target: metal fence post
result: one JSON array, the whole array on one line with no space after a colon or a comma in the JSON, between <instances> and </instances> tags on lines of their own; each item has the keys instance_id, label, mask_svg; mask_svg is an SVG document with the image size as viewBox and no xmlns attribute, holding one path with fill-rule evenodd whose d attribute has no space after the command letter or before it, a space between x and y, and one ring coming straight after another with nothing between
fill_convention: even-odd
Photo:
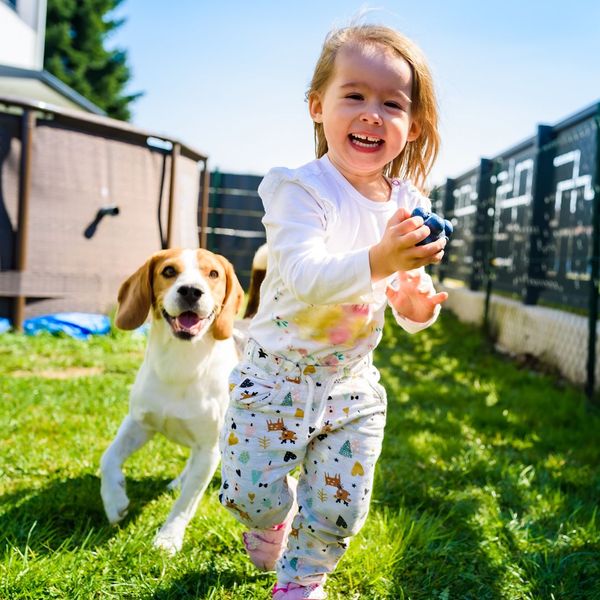
<instances>
[{"instance_id":1,"label":"metal fence post","mask_svg":"<svg viewBox=\"0 0 600 600\"><path fill-rule=\"evenodd\" d=\"M447 177L444 190L444 196L442 199L442 212L444 216L450 213L454 210L454 197L453 193L455 188L455 180ZM447 255L439 266L438 276L440 284L444 279L447 261Z\"/></svg>"},{"instance_id":2,"label":"metal fence post","mask_svg":"<svg viewBox=\"0 0 600 600\"><path fill-rule=\"evenodd\" d=\"M532 212L528 251L527 281L522 293L523 303L527 305L535 305L538 301L546 274L544 260L547 255L551 234L549 223L551 216L552 204L549 197L553 186L553 160L554 150L550 147L554 134L553 126L539 125L537 131L535 146L535 158L532 185L532 197L531 206Z\"/></svg>"},{"instance_id":3,"label":"metal fence post","mask_svg":"<svg viewBox=\"0 0 600 600\"><path fill-rule=\"evenodd\" d=\"M480 289L484 279L485 267L486 261L489 261L488 251L489 251L487 242L493 226L493 219L489 212L491 197L491 179L493 163L490 159L482 158L480 161L477 188L477 207L473 246L473 263L470 282L470 289L476 291Z\"/></svg>"},{"instance_id":4,"label":"metal fence post","mask_svg":"<svg viewBox=\"0 0 600 600\"><path fill-rule=\"evenodd\" d=\"M595 116L596 134L596 157L594 173L594 195L592 209L592 239L590 265L591 269L589 293L588 348L586 394L591 401L594 395L595 383L597 327L600 266L600 112Z\"/></svg>"},{"instance_id":5,"label":"metal fence post","mask_svg":"<svg viewBox=\"0 0 600 600\"><path fill-rule=\"evenodd\" d=\"M497 217L496 196L498 168L498 161L492 159L491 172L490 170L488 197L488 213L490 220L487 244L486 260L484 264L485 286L484 315L483 313L483 331L491 338L491 332L489 324L489 317L493 284L496 276L495 269L496 248L495 244L496 222Z\"/></svg>"},{"instance_id":6,"label":"metal fence post","mask_svg":"<svg viewBox=\"0 0 600 600\"><path fill-rule=\"evenodd\" d=\"M208 164L208 158L203 163L203 168L200 177L200 214L199 225L200 229L199 244L201 248L207 248L208 228L209 197L210 175Z\"/></svg>"},{"instance_id":7,"label":"metal fence post","mask_svg":"<svg viewBox=\"0 0 600 600\"><path fill-rule=\"evenodd\" d=\"M215 243L215 239L214 230L218 223L216 219L220 218L216 215L216 210L219 206L220 202L220 196L222 184L222 174L217 167L216 169L210 173L209 180L209 193L207 221L208 228L213 233L207 233L206 240L206 248L215 252L219 252L220 250Z\"/></svg>"}]
</instances>

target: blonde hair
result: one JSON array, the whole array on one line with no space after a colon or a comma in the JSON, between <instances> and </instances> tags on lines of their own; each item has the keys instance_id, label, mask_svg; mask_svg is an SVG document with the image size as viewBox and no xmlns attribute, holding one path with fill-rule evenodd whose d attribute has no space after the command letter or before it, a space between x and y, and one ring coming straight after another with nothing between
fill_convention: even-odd
<instances>
[{"instance_id":1,"label":"blonde hair","mask_svg":"<svg viewBox=\"0 0 600 600\"><path fill-rule=\"evenodd\" d=\"M337 54L346 43L383 45L405 60L411 68L413 78L412 89L411 117L421 129L417 139L407 144L401 153L384 168L384 174L389 177L399 177L409 179L418 187L423 187L438 154L440 142L437 104L432 77L424 56L416 44L398 32L385 26L365 24L341 28L332 31L327 35L306 96L307 101L315 94L323 94L333 74ZM315 150L318 159L329 150L322 123L314 122Z\"/></svg>"}]
</instances>

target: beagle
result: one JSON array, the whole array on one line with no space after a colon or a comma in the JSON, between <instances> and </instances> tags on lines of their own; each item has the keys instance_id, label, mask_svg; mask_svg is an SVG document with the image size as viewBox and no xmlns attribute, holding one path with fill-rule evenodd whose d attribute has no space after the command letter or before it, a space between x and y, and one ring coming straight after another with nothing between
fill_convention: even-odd
<instances>
[{"instance_id":1,"label":"beagle","mask_svg":"<svg viewBox=\"0 0 600 600\"><path fill-rule=\"evenodd\" d=\"M232 335L234 319L241 305L243 293L232 266L224 257L202 249L168 249L156 253L121 285L118 295L118 306L115 323L120 329L131 330L143 325L150 311L151 324L145 356L131 390L129 412L122 423L114 440L101 458L101 495L108 520L114 525L126 516L129 504L122 467L125 460L158 431L174 442L191 448L190 456L182 473L170 484L169 488L181 487L181 492L165 522L156 535L153 545L174 554L181 548L186 526L194 514L200 499L210 481L219 461L218 438L228 401L228 375L239 359Z\"/></svg>"}]
</instances>

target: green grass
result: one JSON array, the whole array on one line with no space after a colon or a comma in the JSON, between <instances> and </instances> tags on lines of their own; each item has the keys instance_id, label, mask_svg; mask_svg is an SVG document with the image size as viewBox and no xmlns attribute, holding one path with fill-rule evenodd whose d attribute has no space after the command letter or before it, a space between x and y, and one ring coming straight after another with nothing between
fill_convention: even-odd
<instances>
[{"instance_id":1,"label":"green grass","mask_svg":"<svg viewBox=\"0 0 600 600\"><path fill-rule=\"evenodd\" d=\"M477 331L446 314L432 329L410 337L390 323L376 357L389 395L388 424L369 520L328 583L331 598L392 599L600 599L600 539L597 510L600 493L600 415L586 403L582 391L543 375L520 368L495 354ZM130 599L181 600L199 598L244 600L269 598L274 576L257 572L245 558L239 538L241 526L218 505L216 476L187 532L183 551L173 559L151 548L152 537L168 513L174 497L164 488L185 463L186 451L158 437L126 463L131 510L121 527L108 527L99 496L98 462L127 410L127 392L143 354L144 340L122 332L85 343L63 338L0 335L0 538L1 542L0 589L1 599Z\"/></svg>"}]
</instances>

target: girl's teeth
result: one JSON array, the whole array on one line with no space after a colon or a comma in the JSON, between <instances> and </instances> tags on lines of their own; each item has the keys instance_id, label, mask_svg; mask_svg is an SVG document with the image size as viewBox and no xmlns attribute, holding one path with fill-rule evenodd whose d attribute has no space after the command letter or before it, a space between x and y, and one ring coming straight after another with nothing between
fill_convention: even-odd
<instances>
[{"instance_id":1,"label":"girl's teeth","mask_svg":"<svg viewBox=\"0 0 600 600\"><path fill-rule=\"evenodd\" d=\"M351 135L350 138L354 144L363 148L371 148L380 144L381 140L378 138L374 138L366 136Z\"/></svg>"},{"instance_id":2,"label":"girl's teeth","mask_svg":"<svg viewBox=\"0 0 600 600\"><path fill-rule=\"evenodd\" d=\"M380 144L381 140L377 138L367 136L363 136L351 135L351 138L354 143L362 147L371 147Z\"/></svg>"}]
</instances>

